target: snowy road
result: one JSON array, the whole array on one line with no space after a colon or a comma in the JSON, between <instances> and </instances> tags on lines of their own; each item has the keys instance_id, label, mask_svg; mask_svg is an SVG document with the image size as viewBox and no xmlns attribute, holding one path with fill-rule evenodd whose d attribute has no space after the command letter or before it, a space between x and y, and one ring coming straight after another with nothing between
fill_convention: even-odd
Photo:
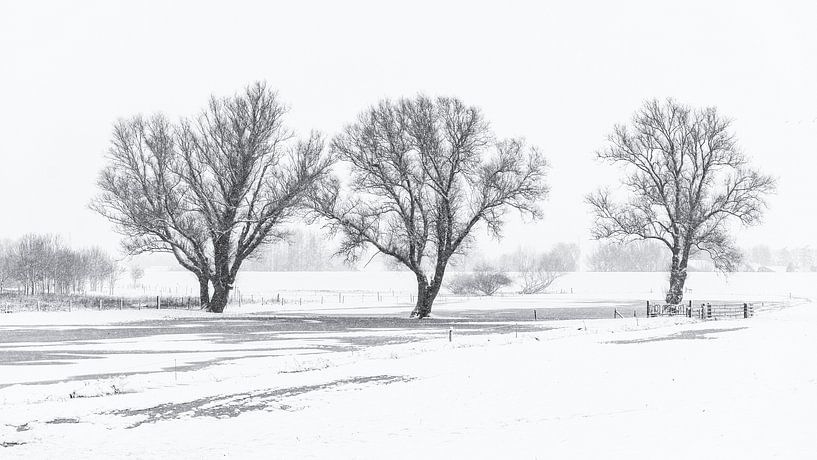
<instances>
[{"instance_id":1,"label":"snowy road","mask_svg":"<svg viewBox=\"0 0 817 460\"><path fill-rule=\"evenodd\" d=\"M0 416L0 455L6 458L147 458L441 458L813 458L817 453L817 366L810 356L817 347L817 307L807 304L763 313L750 320L671 323L600 320L587 322L587 331L576 328L460 337L453 343L438 339L372 347L358 351L327 354L324 361L303 360L297 373L273 368L271 358L257 358L188 372L188 378L174 383L124 381L124 394L73 399L57 398L26 404L7 400Z\"/></svg>"}]
</instances>

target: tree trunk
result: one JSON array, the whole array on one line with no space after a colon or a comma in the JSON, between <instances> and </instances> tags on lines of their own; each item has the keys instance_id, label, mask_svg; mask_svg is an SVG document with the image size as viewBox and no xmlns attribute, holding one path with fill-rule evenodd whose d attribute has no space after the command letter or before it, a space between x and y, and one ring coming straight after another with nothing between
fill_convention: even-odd
<instances>
[{"instance_id":1,"label":"tree trunk","mask_svg":"<svg viewBox=\"0 0 817 460\"><path fill-rule=\"evenodd\" d=\"M209 287L209 279L205 276L198 277L200 288L200 306L205 309L209 309L210 300Z\"/></svg>"},{"instance_id":2,"label":"tree trunk","mask_svg":"<svg viewBox=\"0 0 817 460\"><path fill-rule=\"evenodd\" d=\"M683 301L684 287L687 276L688 250L684 250L681 254L677 253L672 255L672 262L670 274L670 286L665 299L667 304L679 304Z\"/></svg>"},{"instance_id":3,"label":"tree trunk","mask_svg":"<svg viewBox=\"0 0 817 460\"><path fill-rule=\"evenodd\" d=\"M430 285L426 280L424 275L417 275L418 285L417 302L410 316L412 318L422 319L429 316L432 308L433 303L439 291L441 283L436 280Z\"/></svg>"},{"instance_id":4,"label":"tree trunk","mask_svg":"<svg viewBox=\"0 0 817 460\"><path fill-rule=\"evenodd\" d=\"M207 311L215 313L223 313L229 299L229 292L231 288L231 284L220 281L215 281L213 284L213 294L208 304Z\"/></svg>"}]
</instances>

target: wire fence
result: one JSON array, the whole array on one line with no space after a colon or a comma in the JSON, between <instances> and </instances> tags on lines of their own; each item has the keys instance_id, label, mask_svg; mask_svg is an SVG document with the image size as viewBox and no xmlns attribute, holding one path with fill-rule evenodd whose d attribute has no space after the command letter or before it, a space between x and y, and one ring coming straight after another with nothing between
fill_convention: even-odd
<instances>
[{"instance_id":1,"label":"wire fence","mask_svg":"<svg viewBox=\"0 0 817 460\"><path fill-rule=\"evenodd\" d=\"M31 296L8 292L0 295L0 313L43 311L106 310L141 309L191 309L200 308L199 299L188 296L120 296L73 294L62 295L58 294L42 294Z\"/></svg>"},{"instance_id":2,"label":"wire fence","mask_svg":"<svg viewBox=\"0 0 817 460\"><path fill-rule=\"evenodd\" d=\"M48 294L26 295L18 291L6 291L0 294L0 313L35 311L111 310L136 309L201 309L200 297L191 295L177 295L167 292L156 295L134 295L72 294ZM297 309L301 307L319 307L339 309L363 306L392 305L414 305L417 297L412 293L391 290L383 291L284 291L272 294L245 294L239 289L232 291L227 304L235 308L240 308L245 305L257 305L274 308ZM448 296L442 295L437 297L435 304L446 304L452 299Z\"/></svg>"}]
</instances>

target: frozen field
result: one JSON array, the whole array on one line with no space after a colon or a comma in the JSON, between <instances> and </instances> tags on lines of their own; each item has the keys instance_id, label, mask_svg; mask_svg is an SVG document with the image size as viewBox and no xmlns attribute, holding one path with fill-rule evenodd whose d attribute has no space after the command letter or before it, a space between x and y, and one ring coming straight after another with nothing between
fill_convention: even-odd
<instances>
[{"instance_id":1,"label":"frozen field","mask_svg":"<svg viewBox=\"0 0 817 460\"><path fill-rule=\"evenodd\" d=\"M817 367L810 363L808 350L817 349L817 306L806 299L816 289L812 274L744 274L725 280L710 274L691 274L691 293L707 293L709 299L739 299L766 303L751 320L704 321L682 318L643 318L642 299L659 298L664 274L574 274L561 279L558 294L480 299L444 298L432 319L420 321L406 319L410 304L386 300L385 293L410 291L407 273L349 274L342 283L327 273L313 293L340 291L344 301L262 306L257 299L218 317L198 311L148 310L0 314L0 458L414 458L419 457L490 458L813 458L817 453L815 412L817 408ZM241 279L247 296L274 295L267 283L290 288L275 292L306 296L302 274L258 274L258 280ZM611 308L636 310L640 318L611 319ZM152 274L172 287L173 279Z\"/></svg>"}]
</instances>

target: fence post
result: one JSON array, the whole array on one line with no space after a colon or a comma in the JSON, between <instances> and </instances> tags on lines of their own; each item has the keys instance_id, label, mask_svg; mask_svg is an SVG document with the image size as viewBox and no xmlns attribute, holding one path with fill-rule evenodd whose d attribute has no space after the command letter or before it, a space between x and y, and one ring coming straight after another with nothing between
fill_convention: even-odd
<instances>
[{"instance_id":1,"label":"fence post","mask_svg":"<svg viewBox=\"0 0 817 460\"><path fill-rule=\"evenodd\" d=\"M712 317L712 312L711 303L707 303L707 319L711 319Z\"/></svg>"},{"instance_id":2,"label":"fence post","mask_svg":"<svg viewBox=\"0 0 817 460\"><path fill-rule=\"evenodd\" d=\"M454 327L450 327L449 330L449 342L452 342L453 328Z\"/></svg>"},{"instance_id":3,"label":"fence post","mask_svg":"<svg viewBox=\"0 0 817 460\"><path fill-rule=\"evenodd\" d=\"M648 319L650 316L650 301L648 301L646 302L647 308L647 313L646 315Z\"/></svg>"},{"instance_id":4,"label":"fence post","mask_svg":"<svg viewBox=\"0 0 817 460\"><path fill-rule=\"evenodd\" d=\"M160 296L157 295L156 300L156 302L157 310L161 308Z\"/></svg>"},{"instance_id":5,"label":"fence post","mask_svg":"<svg viewBox=\"0 0 817 460\"><path fill-rule=\"evenodd\" d=\"M748 304L746 303L743 304L744 315L744 319L748 318L749 317Z\"/></svg>"},{"instance_id":6,"label":"fence post","mask_svg":"<svg viewBox=\"0 0 817 460\"><path fill-rule=\"evenodd\" d=\"M534 310L534 319L536 322L537 318L537 312L535 308Z\"/></svg>"},{"instance_id":7,"label":"fence post","mask_svg":"<svg viewBox=\"0 0 817 460\"><path fill-rule=\"evenodd\" d=\"M688 305L687 317L691 318L692 316L692 300L689 300Z\"/></svg>"}]
</instances>

